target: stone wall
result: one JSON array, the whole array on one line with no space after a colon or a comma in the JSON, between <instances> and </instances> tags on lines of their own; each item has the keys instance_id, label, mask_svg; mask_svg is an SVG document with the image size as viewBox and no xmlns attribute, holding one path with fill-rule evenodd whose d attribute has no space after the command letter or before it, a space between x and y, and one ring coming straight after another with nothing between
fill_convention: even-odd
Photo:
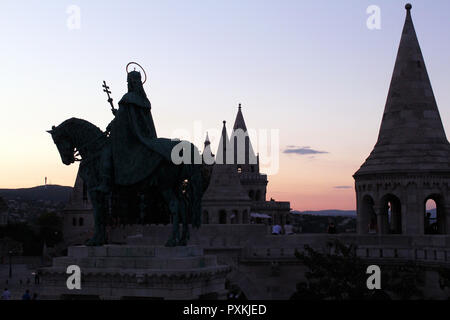
<instances>
[{"instance_id":1,"label":"stone wall","mask_svg":"<svg viewBox=\"0 0 450 320\"><path fill-rule=\"evenodd\" d=\"M428 268L426 290L430 297L437 298L443 298L443 292L438 288L437 273L433 270L437 266L450 266L450 236L440 235L407 236L401 235L373 235L339 234L335 235L317 234L271 235L269 228L263 225L204 225L198 230L192 230L190 244L196 244L204 248L205 254L215 255L219 264L225 264L231 266L232 270L227 277L230 283L237 285L249 299L288 299L295 291L296 282L304 280L305 268L294 255L295 250L303 251L306 244L316 249L325 252L330 249L327 245L328 241L338 240L347 244L358 244L357 254L369 263L382 264L402 264L408 261L415 261ZM130 226L110 231L112 238L134 244L162 244L169 238L171 226Z\"/></svg>"}]
</instances>

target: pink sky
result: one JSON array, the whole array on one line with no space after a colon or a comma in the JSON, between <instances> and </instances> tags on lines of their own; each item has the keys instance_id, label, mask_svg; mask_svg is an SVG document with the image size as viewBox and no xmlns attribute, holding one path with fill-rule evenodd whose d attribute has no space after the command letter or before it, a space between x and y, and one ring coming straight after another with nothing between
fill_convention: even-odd
<instances>
[{"instance_id":1,"label":"pink sky","mask_svg":"<svg viewBox=\"0 0 450 320\"><path fill-rule=\"evenodd\" d=\"M240 102L248 129L279 131L279 172L269 176L268 198L290 201L292 208L299 210L336 209L355 209L354 182L352 176L370 153L376 141L405 16L405 1L378 0L382 21L380 30L369 30L366 24L368 3L360 0L338 1L233 1L137 1L115 2L100 0L96 1L79 1L81 28L70 31L67 26L67 4L60 1L31 2L19 1L6 2L0 14L0 38L7 44L0 52L0 60L4 62L0 76L2 95L0 126L0 188L30 187L43 184L46 176L51 184L73 185L77 168L64 166L50 137L45 131L71 117L84 118L104 129L112 118L101 84L105 79L110 86L115 104L126 91L125 65L130 61L138 61L150 76L145 88L152 104L152 111L158 135L162 137L177 137L180 130L193 133L195 123L201 122L203 133L192 141L201 147L206 130L220 130L222 121L226 120L230 131ZM449 52L450 2L446 0L427 1L417 0L413 3L412 15L445 129L450 130ZM286 154L282 152L290 145L309 148L325 153L309 154Z\"/></svg>"}]
</instances>

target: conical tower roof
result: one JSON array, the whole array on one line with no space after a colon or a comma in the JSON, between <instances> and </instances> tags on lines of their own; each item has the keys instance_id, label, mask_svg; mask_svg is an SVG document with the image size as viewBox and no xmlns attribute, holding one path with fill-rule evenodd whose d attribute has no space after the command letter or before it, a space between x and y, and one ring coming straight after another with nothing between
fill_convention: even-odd
<instances>
[{"instance_id":1,"label":"conical tower roof","mask_svg":"<svg viewBox=\"0 0 450 320\"><path fill-rule=\"evenodd\" d=\"M220 140L217 152L216 162L212 168L212 171L209 185L204 194L202 200L205 201L219 201L247 203L251 202L251 200L242 187L239 176L237 172L237 167L232 160L232 154L230 146L230 141L227 132L226 125L226 121L223 121L223 126Z\"/></svg>"},{"instance_id":2,"label":"conical tower roof","mask_svg":"<svg viewBox=\"0 0 450 320\"><path fill-rule=\"evenodd\" d=\"M450 172L450 146L444 130L414 27L411 15L411 4L406 4L407 13L396 60L377 142L373 150L360 169L356 172L355 176L374 173L443 172Z\"/></svg>"},{"instance_id":3,"label":"conical tower roof","mask_svg":"<svg viewBox=\"0 0 450 320\"><path fill-rule=\"evenodd\" d=\"M233 130L242 129L244 132L248 130L247 129L243 116L241 109L241 105L239 102L238 111L233 128Z\"/></svg>"},{"instance_id":4,"label":"conical tower roof","mask_svg":"<svg viewBox=\"0 0 450 320\"><path fill-rule=\"evenodd\" d=\"M234 158L234 164L257 164L257 159L248 134L247 129L243 115L242 110L241 104L238 105L238 110L230 139L230 143L233 144ZM243 142L243 145L236 145Z\"/></svg>"}]
</instances>

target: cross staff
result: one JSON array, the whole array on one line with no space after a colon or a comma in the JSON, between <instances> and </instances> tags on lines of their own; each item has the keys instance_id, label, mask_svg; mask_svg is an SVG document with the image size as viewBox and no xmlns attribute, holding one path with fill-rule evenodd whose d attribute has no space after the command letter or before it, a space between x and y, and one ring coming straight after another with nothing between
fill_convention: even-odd
<instances>
[{"instance_id":1,"label":"cross staff","mask_svg":"<svg viewBox=\"0 0 450 320\"><path fill-rule=\"evenodd\" d=\"M104 88L103 91L106 92L107 96L108 96L108 100L107 101L109 102L111 106L111 110L114 115L115 115L116 111L117 111L114 107L113 103L113 99L110 96L111 91L109 91L109 85L108 87L105 81L103 81L103 83L102 87Z\"/></svg>"}]
</instances>

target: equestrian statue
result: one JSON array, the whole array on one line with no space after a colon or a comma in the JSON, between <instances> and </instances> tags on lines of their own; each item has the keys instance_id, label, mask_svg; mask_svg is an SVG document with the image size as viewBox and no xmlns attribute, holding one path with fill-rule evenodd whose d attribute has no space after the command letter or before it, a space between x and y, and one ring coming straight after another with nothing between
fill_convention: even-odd
<instances>
[{"instance_id":1,"label":"equestrian statue","mask_svg":"<svg viewBox=\"0 0 450 320\"><path fill-rule=\"evenodd\" d=\"M163 138L158 138L151 113L151 105L143 86L147 79L145 71L139 64L132 62L127 65L127 73L128 91L119 102L119 108L115 110L109 89L104 80L103 86L108 98L114 118L104 132L86 120L71 118L48 131L52 136L64 164L69 165L76 161L80 161L79 174L85 183L94 211L95 228L93 238L89 239L86 245L99 246L107 243L106 227L111 215L110 207L112 196L120 190L127 190L135 195L140 208L150 208L150 210L141 210L140 218L145 220L145 214L154 215L163 213L172 223L172 233L165 246L175 246L186 245L189 238L189 224L196 228L200 227L202 187L201 157L197 148L190 142ZM144 75L144 82L141 78L141 72L128 70L131 64L139 65ZM125 211L128 215L130 211L126 206ZM181 233L178 227L182 224Z\"/></svg>"}]
</instances>

